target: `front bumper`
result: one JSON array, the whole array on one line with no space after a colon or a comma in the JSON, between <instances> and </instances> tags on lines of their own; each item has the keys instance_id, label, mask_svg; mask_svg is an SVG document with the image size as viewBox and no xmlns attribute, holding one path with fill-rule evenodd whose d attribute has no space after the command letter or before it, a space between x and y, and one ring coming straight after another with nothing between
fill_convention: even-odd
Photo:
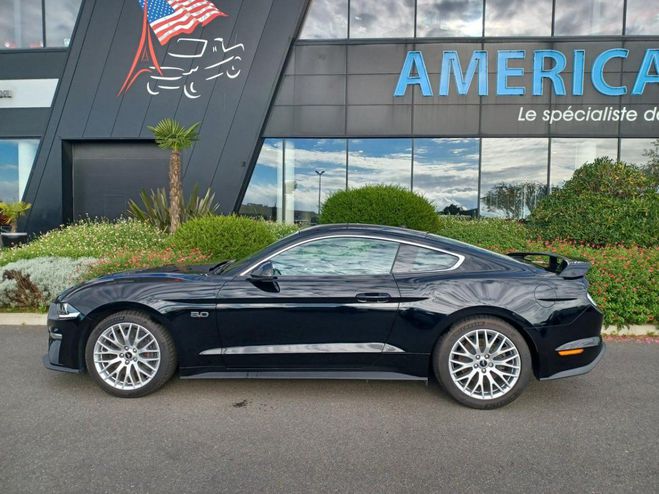
<instances>
[{"instance_id":1,"label":"front bumper","mask_svg":"<svg viewBox=\"0 0 659 494\"><path fill-rule=\"evenodd\" d=\"M48 352L44 360L44 364L48 369L69 372L74 372L78 373L84 371L83 346L84 341L85 327L83 321L80 317L73 319L64 320L53 317L49 317L47 322L48 332Z\"/></svg>"},{"instance_id":2,"label":"front bumper","mask_svg":"<svg viewBox=\"0 0 659 494\"><path fill-rule=\"evenodd\" d=\"M70 373L79 374L83 373L83 369L77 369L53 364L50 359L49 354L45 354L42 358L42 362L45 368L55 371Z\"/></svg>"},{"instance_id":3,"label":"front bumper","mask_svg":"<svg viewBox=\"0 0 659 494\"><path fill-rule=\"evenodd\" d=\"M606 352L606 344L602 341L599 347L599 352L594 360L588 364L583 366L570 369L562 371L546 377L541 378L540 380L551 380L564 378L568 377L572 377L585 374L591 371L601 360L604 356Z\"/></svg>"}]
</instances>

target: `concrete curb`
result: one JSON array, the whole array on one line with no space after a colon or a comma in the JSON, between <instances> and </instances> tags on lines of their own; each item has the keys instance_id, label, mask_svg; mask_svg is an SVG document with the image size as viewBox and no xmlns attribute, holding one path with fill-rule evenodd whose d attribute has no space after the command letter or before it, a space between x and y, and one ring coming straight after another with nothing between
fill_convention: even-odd
<instances>
[{"instance_id":1,"label":"concrete curb","mask_svg":"<svg viewBox=\"0 0 659 494\"><path fill-rule=\"evenodd\" d=\"M47 315L38 313L0 313L0 326L18 326L22 325L31 326L45 326L47 322Z\"/></svg>"},{"instance_id":2,"label":"concrete curb","mask_svg":"<svg viewBox=\"0 0 659 494\"><path fill-rule=\"evenodd\" d=\"M0 326L45 326L47 322L47 315L35 313L0 313ZM608 326L603 329L602 334L614 336L653 336L659 334L659 330L655 325L634 325L623 328L617 328L613 326Z\"/></svg>"}]
</instances>

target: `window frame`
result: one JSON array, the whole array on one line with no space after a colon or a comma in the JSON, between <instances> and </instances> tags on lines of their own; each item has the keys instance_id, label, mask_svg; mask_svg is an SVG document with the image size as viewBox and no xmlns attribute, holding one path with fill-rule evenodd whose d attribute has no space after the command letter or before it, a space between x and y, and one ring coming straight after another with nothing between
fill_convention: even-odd
<instances>
[{"instance_id":1,"label":"window frame","mask_svg":"<svg viewBox=\"0 0 659 494\"><path fill-rule=\"evenodd\" d=\"M454 264L451 268L441 271L432 271L435 272L444 272L456 270L461 266L465 258L463 255L452 252L442 249L404 239L389 238L381 235L353 234L330 234L302 240L284 247L249 265L247 268L240 272L239 276L244 277L249 276L253 270L257 268L264 263L269 261L278 255L301 245L320 240L339 238L347 238L368 239L392 242L398 244L398 248L403 244L424 248L451 255L458 258L458 262ZM327 275L291 276L288 278L330 278L343 277L347 278L358 277L363 277L382 276L387 274L378 275L369 274L365 275ZM398 255L398 250L388 274L392 276L394 266Z\"/></svg>"},{"instance_id":2,"label":"window frame","mask_svg":"<svg viewBox=\"0 0 659 494\"><path fill-rule=\"evenodd\" d=\"M439 251L439 249L434 249L419 245L410 245L410 247L432 251L438 252L456 259L455 263L448 268L427 270L420 270L416 271L407 269L398 271L396 269L396 264L398 263L401 252L402 244L398 251L392 267L392 274L397 275L408 275L429 274L445 272L454 270L456 265L461 264L460 257L456 254L445 251ZM406 264L402 260L400 264Z\"/></svg>"}]
</instances>

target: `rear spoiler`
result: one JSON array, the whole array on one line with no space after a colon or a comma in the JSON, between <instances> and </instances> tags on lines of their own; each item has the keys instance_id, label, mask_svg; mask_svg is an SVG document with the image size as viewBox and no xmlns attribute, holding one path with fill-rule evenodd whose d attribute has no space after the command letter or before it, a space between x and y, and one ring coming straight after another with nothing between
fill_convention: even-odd
<instances>
[{"instance_id":1,"label":"rear spoiler","mask_svg":"<svg viewBox=\"0 0 659 494\"><path fill-rule=\"evenodd\" d=\"M565 279L576 279L584 277L592 266L590 262L584 259L572 259L554 253L544 252L513 252L506 255L517 260L540 267L548 271L556 274ZM530 257L548 257L548 262L539 262L528 259Z\"/></svg>"}]
</instances>

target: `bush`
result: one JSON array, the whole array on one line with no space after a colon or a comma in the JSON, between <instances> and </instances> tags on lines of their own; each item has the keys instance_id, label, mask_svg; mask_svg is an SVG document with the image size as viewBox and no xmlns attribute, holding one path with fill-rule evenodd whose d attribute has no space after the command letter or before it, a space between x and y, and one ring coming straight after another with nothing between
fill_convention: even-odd
<instances>
[{"instance_id":1,"label":"bush","mask_svg":"<svg viewBox=\"0 0 659 494\"><path fill-rule=\"evenodd\" d=\"M207 263L211 261L210 256L202 253L196 249L183 253L176 252L171 248L166 248L157 250L129 251L123 251L115 253L102 259L93 265L89 271L85 274L85 279L89 279L104 275L126 271L154 268L169 265L186 265Z\"/></svg>"},{"instance_id":2,"label":"bush","mask_svg":"<svg viewBox=\"0 0 659 494\"><path fill-rule=\"evenodd\" d=\"M2 281L0 281L0 306L7 307L24 307L37 308L46 306L61 292L80 281L96 261L92 258L84 258L76 259L57 257L39 257L33 259L21 260L7 264L2 269Z\"/></svg>"},{"instance_id":3,"label":"bush","mask_svg":"<svg viewBox=\"0 0 659 494\"><path fill-rule=\"evenodd\" d=\"M135 220L122 220L115 222L86 220L51 231L37 238L30 243L26 245L0 251L0 266L22 259L31 259L41 257L59 257L78 258L89 257L100 258L119 251L130 250L136 251L148 249L158 250L165 247L167 236L154 227Z\"/></svg>"},{"instance_id":4,"label":"bush","mask_svg":"<svg viewBox=\"0 0 659 494\"><path fill-rule=\"evenodd\" d=\"M652 246L659 244L659 195L653 186L652 180L644 173L636 167L622 163L616 163L608 159L597 159L592 163L586 164L575 172L573 178L541 200L530 216L529 224L536 234L548 240L561 239L587 244L601 245L614 244Z\"/></svg>"},{"instance_id":5,"label":"bush","mask_svg":"<svg viewBox=\"0 0 659 494\"><path fill-rule=\"evenodd\" d=\"M238 216L211 216L194 219L183 224L171 238L171 245L176 252L187 252L196 249L213 259L219 260L230 259L238 259L250 255L291 232L295 227L278 225L261 220Z\"/></svg>"},{"instance_id":6,"label":"bush","mask_svg":"<svg viewBox=\"0 0 659 494\"><path fill-rule=\"evenodd\" d=\"M337 192L331 195L323 205L321 210L320 223L356 223L401 226L417 230L435 232L439 227L439 221L437 213L431 203L424 197L399 186L383 185L373 185L351 190Z\"/></svg>"},{"instance_id":7,"label":"bush","mask_svg":"<svg viewBox=\"0 0 659 494\"><path fill-rule=\"evenodd\" d=\"M440 221L440 226L436 233L446 237L476 245L488 249L506 252L525 249L529 240L529 230L520 222L501 219L473 219L450 216L441 216Z\"/></svg>"}]
</instances>

